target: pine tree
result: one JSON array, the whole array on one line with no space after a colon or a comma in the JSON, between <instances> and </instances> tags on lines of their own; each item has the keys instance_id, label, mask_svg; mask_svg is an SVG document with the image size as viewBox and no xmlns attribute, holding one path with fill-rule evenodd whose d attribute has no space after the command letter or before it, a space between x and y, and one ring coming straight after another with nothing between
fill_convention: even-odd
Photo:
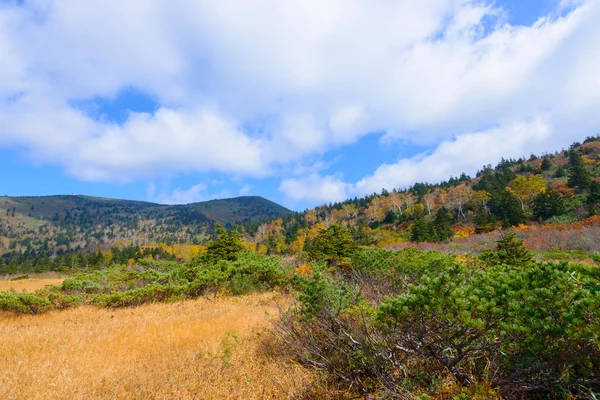
<instances>
[{"instance_id":1,"label":"pine tree","mask_svg":"<svg viewBox=\"0 0 600 400\"><path fill-rule=\"evenodd\" d=\"M435 241L435 236L433 226L430 222L426 220L422 211L417 209L414 214L414 220L411 232L411 241L416 242L430 242Z\"/></svg>"},{"instance_id":2,"label":"pine tree","mask_svg":"<svg viewBox=\"0 0 600 400\"><path fill-rule=\"evenodd\" d=\"M241 234L234 230L229 231L229 233L219 224L215 224L215 228L218 236L216 240L207 245L207 253L204 257L205 260L209 262L217 262L220 260L224 260L235 261L237 258L239 253L243 250L243 246L241 242Z\"/></svg>"},{"instance_id":3,"label":"pine tree","mask_svg":"<svg viewBox=\"0 0 600 400\"><path fill-rule=\"evenodd\" d=\"M547 171L552 167L552 163L549 158L550 157L544 157L540 167L542 171Z\"/></svg>"},{"instance_id":4,"label":"pine tree","mask_svg":"<svg viewBox=\"0 0 600 400\"><path fill-rule=\"evenodd\" d=\"M533 215L536 220L545 220L557 215L562 215L565 211L564 199L557 193L553 190L547 190L547 191L536 196L533 203Z\"/></svg>"},{"instance_id":5,"label":"pine tree","mask_svg":"<svg viewBox=\"0 0 600 400\"><path fill-rule=\"evenodd\" d=\"M343 258L348 257L356 250L357 246L352 237L350 231L338 225L331 225L326 229L322 229L313 240L308 249L309 256L314 260L325 260L331 265L339 263Z\"/></svg>"},{"instance_id":6,"label":"pine tree","mask_svg":"<svg viewBox=\"0 0 600 400\"><path fill-rule=\"evenodd\" d=\"M567 172L561 167L559 167L556 171L554 176L556 177L554 178L560 178L565 177L567 176Z\"/></svg>"},{"instance_id":7,"label":"pine tree","mask_svg":"<svg viewBox=\"0 0 600 400\"><path fill-rule=\"evenodd\" d=\"M579 153L574 150L571 150L569 158L568 183L569 187L582 191L588 188L591 182L591 177L585 166L583 158Z\"/></svg>"},{"instance_id":8,"label":"pine tree","mask_svg":"<svg viewBox=\"0 0 600 400\"><path fill-rule=\"evenodd\" d=\"M517 238L515 233L509 233L499 240L497 242L497 248L496 252L500 263L515 266L523 266L532 262L533 255L524 246L522 240Z\"/></svg>"},{"instance_id":9,"label":"pine tree","mask_svg":"<svg viewBox=\"0 0 600 400\"><path fill-rule=\"evenodd\" d=\"M590 213L592 215L596 215L596 207L599 202L600 204L600 182L596 181L592 181L589 186L589 190L586 201L589 207Z\"/></svg>"},{"instance_id":10,"label":"pine tree","mask_svg":"<svg viewBox=\"0 0 600 400\"><path fill-rule=\"evenodd\" d=\"M433 222L433 227L436 241L445 241L452 237L453 233L451 228L453 221L449 211L445 207L441 207L437 212L435 218Z\"/></svg>"}]
</instances>

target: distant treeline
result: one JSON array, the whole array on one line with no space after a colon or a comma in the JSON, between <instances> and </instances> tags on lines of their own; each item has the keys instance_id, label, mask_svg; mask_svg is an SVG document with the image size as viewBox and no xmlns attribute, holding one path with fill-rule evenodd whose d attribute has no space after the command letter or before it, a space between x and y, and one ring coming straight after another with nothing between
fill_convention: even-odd
<instances>
[{"instance_id":1,"label":"distant treeline","mask_svg":"<svg viewBox=\"0 0 600 400\"><path fill-rule=\"evenodd\" d=\"M142 248L136 245L120 248L115 246L105 253L99 251L88 253L68 253L50 257L44 256L40 257L30 256L22 256L11 259L0 258L0 274L11 274L36 273L52 271L63 272L103 268L113 264L126 264L137 261L144 258L151 258L155 260L160 260L175 261L177 257L163 248L159 247L149 248Z\"/></svg>"}]
</instances>

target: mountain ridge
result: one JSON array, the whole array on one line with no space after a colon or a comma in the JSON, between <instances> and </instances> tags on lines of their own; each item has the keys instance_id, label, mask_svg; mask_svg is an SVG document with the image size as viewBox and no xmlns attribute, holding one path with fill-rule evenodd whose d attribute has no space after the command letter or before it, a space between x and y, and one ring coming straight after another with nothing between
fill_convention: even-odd
<instances>
[{"instance_id":1,"label":"mountain ridge","mask_svg":"<svg viewBox=\"0 0 600 400\"><path fill-rule=\"evenodd\" d=\"M290 215L292 211L272 201L260 196L248 196L191 203L183 205L164 205L145 201L116 199L79 195L53 195L49 196L0 196L0 256L8 257L29 256L48 256L71 252L86 252L118 245L137 245L203 243L211 237L215 222L227 227Z\"/></svg>"}]
</instances>

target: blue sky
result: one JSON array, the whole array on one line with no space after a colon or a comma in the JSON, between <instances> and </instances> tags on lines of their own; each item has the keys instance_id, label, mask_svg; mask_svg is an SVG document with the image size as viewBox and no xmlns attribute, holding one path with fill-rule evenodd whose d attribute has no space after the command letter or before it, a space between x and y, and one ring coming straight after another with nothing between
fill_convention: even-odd
<instances>
[{"instance_id":1,"label":"blue sky","mask_svg":"<svg viewBox=\"0 0 600 400\"><path fill-rule=\"evenodd\" d=\"M501 159L558 150L600 131L600 0L504 1L434 0L421 1L347 0L226 0L182 0L175 3L158 0L130 0L115 8L113 0L78 2L62 0L0 0L0 195L80 194L168 203L183 203L243 195L260 195L297 210L424 181L435 182L463 173L474 174L481 166Z\"/></svg>"}]
</instances>

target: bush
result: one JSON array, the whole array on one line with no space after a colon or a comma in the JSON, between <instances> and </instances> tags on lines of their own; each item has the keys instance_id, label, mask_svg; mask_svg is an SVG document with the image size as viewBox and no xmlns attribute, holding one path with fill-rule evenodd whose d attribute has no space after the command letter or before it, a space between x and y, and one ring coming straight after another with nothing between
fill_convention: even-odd
<instances>
[{"instance_id":1,"label":"bush","mask_svg":"<svg viewBox=\"0 0 600 400\"><path fill-rule=\"evenodd\" d=\"M95 282L90 281L82 279L73 278L71 279L67 279L63 282L61 286L61 290L66 292L83 293L92 293L97 292L101 289L101 285Z\"/></svg>"},{"instance_id":2,"label":"bush","mask_svg":"<svg viewBox=\"0 0 600 400\"><path fill-rule=\"evenodd\" d=\"M358 272L372 276L394 273L399 284L392 286L386 299L362 297L366 284L351 275L318 270L311 276L300 275L293 278L298 301L275 325L279 337L300 361L329 373L329 383L341 391L353 390L363 395L377 393L384 397L404 396L406 388L428 388L429 393L440 389L444 374L449 374L471 394L483 387L496 388L507 397L528 397L548 393L570 393L573 397L598 388L600 365L600 269L577 264L531 263L518 240L507 235L496 255L484 267L474 258L464 265L438 253L409 249L396 253L373 249L355 252L352 263Z\"/></svg>"},{"instance_id":3,"label":"bush","mask_svg":"<svg viewBox=\"0 0 600 400\"><path fill-rule=\"evenodd\" d=\"M492 381L492 385L503 388L504 392L576 390L582 387L595 387L600 372L600 296L598 290L598 281L580 273L575 280L568 264L539 263L518 267L502 265L474 271L458 264L439 274L426 274L419 285L412 286L408 293L389 300L380 306L378 317L385 327L388 335L395 338L396 345L404 350L405 355L418 355L432 358L453 374L458 381L464 384L472 384L471 377ZM496 376L488 375L490 363Z\"/></svg>"},{"instance_id":4,"label":"bush","mask_svg":"<svg viewBox=\"0 0 600 400\"><path fill-rule=\"evenodd\" d=\"M0 292L0 311L13 312L11 313L37 314L48 310L53 306L49 301L34 294L24 293L18 293L14 291L10 291L8 292Z\"/></svg>"}]
</instances>

